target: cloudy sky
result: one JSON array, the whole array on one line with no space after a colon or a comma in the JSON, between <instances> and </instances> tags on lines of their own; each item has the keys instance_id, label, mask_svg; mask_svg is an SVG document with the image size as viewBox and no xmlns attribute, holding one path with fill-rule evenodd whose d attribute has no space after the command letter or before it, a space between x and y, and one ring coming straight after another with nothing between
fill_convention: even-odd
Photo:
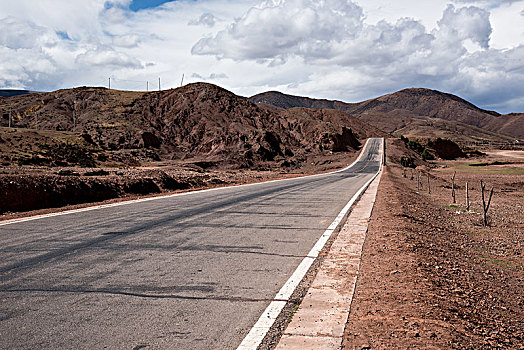
<instances>
[{"instance_id":1,"label":"cloudy sky","mask_svg":"<svg viewBox=\"0 0 524 350\"><path fill-rule=\"evenodd\" d=\"M113 89L142 90L158 88L159 76L162 89L178 87L184 74L184 82L206 81L220 85L240 95L247 96L269 90L278 90L287 93L352 102L367 99L408 87L427 87L456 94L482 107L504 112L524 111L524 0L186 0L167 1L162 0L0 0L0 88L19 88L44 91L86 85L106 86L110 76Z\"/></svg>"}]
</instances>

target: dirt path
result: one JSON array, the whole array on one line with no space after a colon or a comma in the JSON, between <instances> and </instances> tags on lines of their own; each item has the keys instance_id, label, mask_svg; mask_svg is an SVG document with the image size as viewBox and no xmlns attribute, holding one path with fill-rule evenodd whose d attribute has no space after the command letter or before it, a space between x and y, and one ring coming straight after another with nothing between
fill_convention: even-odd
<instances>
[{"instance_id":1,"label":"dirt path","mask_svg":"<svg viewBox=\"0 0 524 350\"><path fill-rule=\"evenodd\" d=\"M511 159L515 159L524 160L524 151L523 151L501 150L499 151L492 151L486 152L489 156L498 158L502 157Z\"/></svg>"},{"instance_id":2,"label":"dirt path","mask_svg":"<svg viewBox=\"0 0 524 350\"><path fill-rule=\"evenodd\" d=\"M522 215L523 176L473 174L457 173L457 203L453 205L450 194L450 173L431 171L431 195L427 191L426 177L418 194L416 180L402 175L402 169L389 163L383 175L363 252L360 274L345 333L343 349L524 349L524 314L523 251L524 221ZM490 213L491 227L481 227L479 183L480 179L495 187L495 195ZM466 212L464 207L465 181L469 182L473 212Z\"/></svg>"}]
</instances>

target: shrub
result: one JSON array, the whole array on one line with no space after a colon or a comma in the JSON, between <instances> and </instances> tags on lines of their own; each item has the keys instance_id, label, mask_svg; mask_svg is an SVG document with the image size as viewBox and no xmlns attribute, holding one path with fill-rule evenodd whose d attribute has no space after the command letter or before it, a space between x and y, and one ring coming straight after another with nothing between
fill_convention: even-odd
<instances>
[{"instance_id":1,"label":"shrub","mask_svg":"<svg viewBox=\"0 0 524 350\"><path fill-rule=\"evenodd\" d=\"M410 140L408 143L408 147L419 154L420 154L424 151L424 147L421 145L419 141L415 140Z\"/></svg>"},{"instance_id":2,"label":"shrub","mask_svg":"<svg viewBox=\"0 0 524 350\"><path fill-rule=\"evenodd\" d=\"M435 158L430 152L427 148L425 148L421 155L421 156L424 161L429 160L434 160Z\"/></svg>"},{"instance_id":3,"label":"shrub","mask_svg":"<svg viewBox=\"0 0 524 350\"><path fill-rule=\"evenodd\" d=\"M410 157L402 156L400 158L400 163L403 167L407 167L414 168L416 167L414 161L414 159Z\"/></svg>"}]
</instances>

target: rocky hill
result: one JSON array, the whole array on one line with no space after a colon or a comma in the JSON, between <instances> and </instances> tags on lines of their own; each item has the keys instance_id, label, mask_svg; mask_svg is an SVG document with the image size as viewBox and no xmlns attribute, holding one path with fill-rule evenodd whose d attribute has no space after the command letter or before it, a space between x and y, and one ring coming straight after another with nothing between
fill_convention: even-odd
<instances>
[{"instance_id":1,"label":"rocky hill","mask_svg":"<svg viewBox=\"0 0 524 350\"><path fill-rule=\"evenodd\" d=\"M322 100L293 96L275 92L268 92L256 95L250 98L252 102L270 104L282 108L302 107L315 108L331 108L355 115L364 120L388 132L393 132L402 128L413 120L418 119L417 124L426 124L425 119L430 118L437 120L441 125L446 125L445 129L452 130L458 125L469 125L478 128L471 132L477 136L484 131L489 131L486 135L479 136L489 140L500 141L507 139L503 137L495 137L499 134L515 138L524 138L524 114L516 114L502 115L493 111L484 110L454 95L427 89L414 88L406 89L390 94L358 103L346 103L338 101ZM470 133L466 130L466 136Z\"/></svg>"},{"instance_id":2,"label":"rocky hill","mask_svg":"<svg viewBox=\"0 0 524 350\"><path fill-rule=\"evenodd\" d=\"M92 153L92 157L96 162L107 157L114 160L137 159L192 161L202 164L241 167L263 166L265 162L283 162L298 164L305 161L309 155L357 149L360 141L368 137L384 135L381 131L341 112L305 112L281 111L261 108L247 99L212 84L196 83L176 89L150 93L131 92L85 87L45 93L36 93L0 99L1 126L7 127L10 110L14 126L25 130L32 129L35 134L33 142L27 131L18 141L14 136L0 143L5 163L21 156L13 153L14 148L26 149L24 161L46 164L42 158L56 158L60 153L62 143L69 149L75 147ZM16 142L23 142L29 140L23 147L15 147Z\"/></svg>"}]
</instances>

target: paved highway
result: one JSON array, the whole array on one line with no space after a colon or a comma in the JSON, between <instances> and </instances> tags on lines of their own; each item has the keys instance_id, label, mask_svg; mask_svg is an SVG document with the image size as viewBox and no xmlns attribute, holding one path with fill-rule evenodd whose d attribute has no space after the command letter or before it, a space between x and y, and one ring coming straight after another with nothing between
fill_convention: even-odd
<instances>
[{"instance_id":1,"label":"paved highway","mask_svg":"<svg viewBox=\"0 0 524 350\"><path fill-rule=\"evenodd\" d=\"M199 192L39 219L0 226L0 349L235 349L279 290L355 192L379 170L381 139L370 139L359 161L350 168L338 173Z\"/></svg>"}]
</instances>

